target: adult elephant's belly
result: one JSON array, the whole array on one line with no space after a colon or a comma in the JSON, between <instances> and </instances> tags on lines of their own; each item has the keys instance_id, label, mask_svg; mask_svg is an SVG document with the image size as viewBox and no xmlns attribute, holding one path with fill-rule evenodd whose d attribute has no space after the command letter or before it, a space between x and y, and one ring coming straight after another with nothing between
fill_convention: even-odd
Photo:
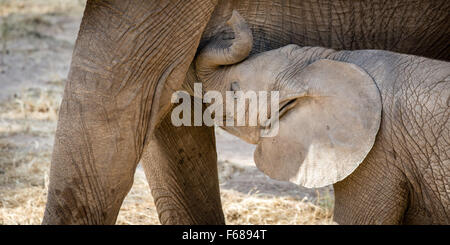
<instances>
[{"instance_id":1,"label":"adult elephant's belly","mask_svg":"<svg viewBox=\"0 0 450 245\"><path fill-rule=\"evenodd\" d=\"M446 19L450 10L450 1L445 0L429 1L415 1L401 0L397 1L371 0L364 1L344 0L325 0L321 1L311 0L277 0L273 1L227 0L220 0L203 35L200 48L213 36L219 32L224 31L224 24L231 15L232 10L237 10L245 19L252 30L254 38L253 53L271 50L290 44L296 44L302 46L321 46L339 50L374 49L380 49L412 54L446 60L450 60L449 34L450 24Z\"/></svg>"}]
</instances>

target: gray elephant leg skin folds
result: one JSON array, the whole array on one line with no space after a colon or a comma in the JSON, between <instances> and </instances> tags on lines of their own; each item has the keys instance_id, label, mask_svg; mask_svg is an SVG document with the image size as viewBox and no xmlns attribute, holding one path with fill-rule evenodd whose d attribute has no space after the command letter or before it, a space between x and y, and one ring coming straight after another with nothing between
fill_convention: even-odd
<instances>
[{"instance_id":1,"label":"gray elephant leg skin folds","mask_svg":"<svg viewBox=\"0 0 450 245\"><path fill-rule=\"evenodd\" d=\"M219 188L214 133L214 127L203 126L199 127L173 127L169 113L163 120L145 149L142 159L144 168L156 206L161 224L225 224L224 216L222 211Z\"/></svg>"},{"instance_id":2,"label":"gray elephant leg skin folds","mask_svg":"<svg viewBox=\"0 0 450 245\"><path fill-rule=\"evenodd\" d=\"M230 90L232 84L238 83L241 92L279 90L280 102L293 101L287 112L281 115L279 121L279 133L274 137L255 137L260 127L223 127L239 137L257 145L254 155L255 162L259 169L272 178L288 181L307 187L320 187L335 184L335 220L342 224L450 224L449 175L449 133L450 63L421 57L378 50L339 51L318 47L303 47L291 45L249 56L246 60L242 55L250 53L252 34L245 21L235 10L229 22L236 36L232 41L215 38L202 49L196 59L196 72L206 90L218 90L223 93ZM234 47L244 47L236 53ZM229 45L224 45L223 41L229 41Z\"/></svg>"},{"instance_id":3,"label":"gray elephant leg skin folds","mask_svg":"<svg viewBox=\"0 0 450 245\"><path fill-rule=\"evenodd\" d=\"M194 57L195 51L202 33L214 8L214 3L210 1L181 1L177 3L166 1L88 1L76 43L69 75L61 107L52 160L48 198L43 224L114 224L123 200L132 186L134 173L153 128L170 105L171 89L180 87L184 79L184 75ZM206 137L203 143L211 144ZM209 136L198 134L198 138ZM221 213L221 208L217 207L217 213ZM163 168L159 174L166 174ZM178 154L175 148L173 154Z\"/></svg>"},{"instance_id":4,"label":"gray elephant leg skin folds","mask_svg":"<svg viewBox=\"0 0 450 245\"><path fill-rule=\"evenodd\" d=\"M280 134L271 139L284 147L273 148L270 140L255 137L257 128L224 128L249 142L258 144L255 160L259 168L273 178L285 180L311 187L335 184L335 220L342 224L450 224L449 177L449 63L432 59L450 60L449 22L450 0L425 1L281 0L269 1L229 0L137 1L108 0L103 1L88 0L75 46L70 70L60 110L51 165L47 204L42 224L114 224L123 200L131 187L136 166L142 160L162 224L224 224L224 217L220 202L214 133L211 127L175 127L170 124L171 98L173 92L182 89L191 91L194 82L202 82L205 90L228 91L234 81L239 90L269 91L279 90L286 102L292 102L280 119Z\"/></svg>"}]
</instances>

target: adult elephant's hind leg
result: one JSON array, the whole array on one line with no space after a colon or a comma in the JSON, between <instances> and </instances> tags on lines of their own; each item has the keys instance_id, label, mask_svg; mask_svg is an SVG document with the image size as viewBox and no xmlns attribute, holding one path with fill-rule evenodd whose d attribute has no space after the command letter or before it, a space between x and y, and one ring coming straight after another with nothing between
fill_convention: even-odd
<instances>
[{"instance_id":1,"label":"adult elephant's hind leg","mask_svg":"<svg viewBox=\"0 0 450 245\"><path fill-rule=\"evenodd\" d=\"M217 169L217 158L215 144L214 128L205 126L184 126L176 127L172 125L169 112L159 126L145 149L142 161L160 219L161 224L224 224L224 217L221 205Z\"/></svg>"}]
</instances>

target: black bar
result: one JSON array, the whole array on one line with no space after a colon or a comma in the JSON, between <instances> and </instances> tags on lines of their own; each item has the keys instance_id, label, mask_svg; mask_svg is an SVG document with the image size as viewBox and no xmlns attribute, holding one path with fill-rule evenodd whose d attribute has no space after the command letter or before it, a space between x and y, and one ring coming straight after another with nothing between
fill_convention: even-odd
<instances>
[{"instance_id":1,"label":"black bar","mask_svg":"<svg viewBox=\"0 0 450 245\"><path fill-rule=\"evenodd\" d=\"M336 243L339 239L342 243L348 240L363 239L360 244L365 244L375 242L386 242L390 243L397 239L403 243L407 240L425 239L429 245L432 239L444 238L440 243L448 240L450 232L449 226L295 226L291 225L271 226L237 226L230 226L0 226L0 236L2 241L7 235L17 241L23 238L46 239L53 237L53 233L63 237L68 242L84 245L86 241L92 242L96 241L104 243L106 239L121 242L125 245L130 245L133 240L139 241L143 239L144 244L187 244L246 244L253 243L285 244L280 242L286 239L296 241L295 244L306 244L306 239L320 242L331 242Z\"/></svg>"}]
</instances>

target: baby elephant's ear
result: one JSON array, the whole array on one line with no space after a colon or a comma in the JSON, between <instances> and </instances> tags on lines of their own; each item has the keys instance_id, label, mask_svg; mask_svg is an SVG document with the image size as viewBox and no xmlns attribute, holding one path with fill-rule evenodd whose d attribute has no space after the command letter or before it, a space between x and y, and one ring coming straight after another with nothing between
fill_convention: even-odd
<instances>
[{"instance_id":1,"label":"baby elephant's ear","mask_svg":"<svg viewBox=\"0 0 450 245\"><path fill-rule=\"evenodd\" d=\"M382 105L379 91L372 78L358 66L352 64L328 60L320 60L308 66L294 77L296 85L291 86L304 88L295 106L280 118L278 135L274 137L261 138L255 152L254 157L257 167L270 177L275 179L289 181L307 187L321 187L335 183L343 179L352 173L365 158L373 146L380 125ZM284 81L289 83L294 81Z\"/></svg>"}]
</instances>

